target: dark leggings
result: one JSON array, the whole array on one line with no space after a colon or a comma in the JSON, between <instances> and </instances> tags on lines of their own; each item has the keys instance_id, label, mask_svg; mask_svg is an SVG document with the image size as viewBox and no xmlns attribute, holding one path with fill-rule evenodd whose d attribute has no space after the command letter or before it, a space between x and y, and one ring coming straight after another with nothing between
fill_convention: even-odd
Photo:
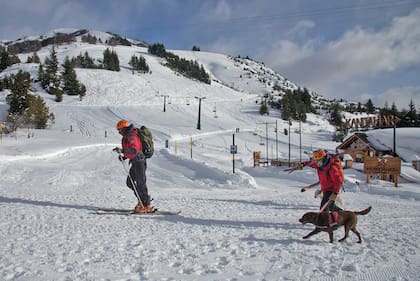
<instances>
[{"instance_id":1,"label":"dark leggings","mask_svg":"<svg viewBox=\"0 0 420 281\"><path fill-rule=\"evenodd\" d=\"M325 212L330 211L342 211L342 209L338 207L335 203L335 201L330 201L328 206L324 210ZM323 193L323 197L321 202L320 209L328 202L329 198L333 192L331 191L327 191Z\"/></svg>"},{"instance_id":2,"label":"dark leggings","mask_svg":"<svg viewBox=\"0 0 420 281\"><path fill-rule=\"evenodd\" d=\"M129 172L131 177L127 177L127 186L134 191L136 187L137 195L135 191L136 198L138 193L139 197L141 197L137 199L141 200L143 205L146 206L150 204L150 198L148 193L148 189L146 183L146 172L147 166L146 159L138 159L140 160L135 160L131 161L131 167ZM134 182L134 187L131 180L131 178Z\"/></svg>"}]
</instances>

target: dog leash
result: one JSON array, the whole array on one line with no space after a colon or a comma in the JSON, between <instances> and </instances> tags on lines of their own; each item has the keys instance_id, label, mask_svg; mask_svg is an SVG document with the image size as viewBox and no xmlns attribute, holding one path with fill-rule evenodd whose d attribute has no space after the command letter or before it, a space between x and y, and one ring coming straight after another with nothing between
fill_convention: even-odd
<instances>
[{"instance_id":1,"label":"dog leash","mask_svg":"<svg viewBox=\"0 0 420 281\"><path fill-rule=\"evenodd\" d=\"M326 208L329 204L330 204L331 200L328 200L322 207L318 213L315 220L315 225L319 228L328 228L328 226L324 227L326 226L319 226L317 225L319 218L319 217L321 214Z\"/></svg>"},{"instance_id":2,"label":"dog leash","mask_svg":"<svg viewBox=\"0 0 420 281\"><path fill-rule=\"evenodd\" d=\"M322 213L326 207L330 204L331 200L328 200L323 206L320 210L320 212L318 213Z\"/></svg>"}]
</instances>

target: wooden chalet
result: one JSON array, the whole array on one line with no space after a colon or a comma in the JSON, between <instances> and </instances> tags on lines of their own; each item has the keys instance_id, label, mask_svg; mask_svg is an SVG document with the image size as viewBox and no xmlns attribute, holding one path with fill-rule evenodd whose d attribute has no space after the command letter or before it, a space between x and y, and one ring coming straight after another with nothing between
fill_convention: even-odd
<instances>
[{"instance_id":1,"label":"wooden chalet","mask_svg":"<svg viewBox=\"0 0 420 281\"><path fill-rule=\"evenodd\" d=\"M364 158L367 156L371 157L374 156L381 157L385 155L393 155L392 149L384 145L378 143L374 143L369 140L368 136L365 133L357 132L352 135L353 136L348 137L345 141L336 148L337 152L349 151L349 153L353 159L354 162L364 162ZM357 149L360 148L360 150Z\"/></svg>"}]
</instances>

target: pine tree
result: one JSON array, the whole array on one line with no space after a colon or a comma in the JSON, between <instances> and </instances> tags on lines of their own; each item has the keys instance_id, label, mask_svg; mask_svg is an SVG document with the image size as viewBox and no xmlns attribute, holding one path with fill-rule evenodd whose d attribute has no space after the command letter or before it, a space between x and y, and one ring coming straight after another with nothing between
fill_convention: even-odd
<instances>
[{"instance_id":1,"label":"pine tree","mask_svg":"<svg viewBox=\"0 0 420 281\"><path fill-rule=\"evenodd\" d=\"M36 52L34 52L32 56L28 56L27 61L25 62L30 63L40 63L40 59Z\"/></svg>"},{"instance_id":2,"label":"pine tree","mask_svg":"<svg viewBox=\"0 0 420 281\"><path fill-rule=\"evenodd\" d=\"M81 101L86 94L86 88L84 84L80 83L79 93L79 97Z\"/></svg>"},{"instance_id":3,"label":"pine tree","mask_svg":"<svg viewBox=\"0 0 420 281\"><path fill-rule=\"evenodd\" d=\"M25 123L34 125L36 129L43 129L47 127L48 121L49 120L51 116L49 112L49 110L42 98L39 96L30 95L29 98L30 101L28 109L25 111L24 116Z\"/></svg>"},{"instance_id":4,"label":"pine tree","mask_svg":"<svg viewBox=\"0 0 420 281\"><path fill-rule=\"evenodd\" d=\"M78 80L77 81L77 76L73 66L67 55L66 57L63 64L63 68L62 77L64 86L63 90L69 95L79 95L80 89L80 84Z\"/></svg>"},{"instance_id":5,"label":"pine tree","mask_svg":"<svg viewBox=\"0 0 420 281\"><path fill-rule=\"evenodd\" d=\"M303 90L298 89L300 94L300 99L304 105L305 109L305 112L311 112L312 110L312 105L311 96L307 88L303 88Z\"/></svg>"},{"instance_id":6,"label":"pine tree","mask_svg":"<svg viewBox=\"0 0 420 281\"><path fill-rule=\"evenodd\" d=\"M204 65L201 65L200 70L200 79L198 80L205 82L205 83L209 84L211 83L210 76L205 70L203 66Z\"/></svg>"},{"instance_id":7,"label":"pine tree","mask_svg":"<svg viewBox=\"0 0 420 281\"><path fill-rule=\"evenodd\" d=\"M41 81L41 85L45 90L46 85L42 84L45 82L45 74L43 68L43 66L40 62L38 69L38 80L36 81Z\"/></svg>"},{"instance_id":8,"label":"pine tree","mask_svg":"<svg viewBox=\"0 0 420 281\"><path fill-rule=\"evenodd\" d=\"M103 55L103 67L104 69L108 69L110 68L111 60L111 52L108 47L107 49L104 50Z\"/></svg>"},{"instance_id":9,"label":"pine tree","mask_svg":"<svg viewBox=\"0 0 420 281\"><path fill-rule=\"evenodd\" d=\"M418 118L416 111L415 105L412 99L411 98L409 105L409 109L407 113L404 118L404 121L406 121L407 125L411 127L418 126L419 121Z\"/></svg>"},{"instance_id":10,"label":"pine tree","mask_svg":"<svg viewBox=\"0 0 420 281\"><path fill-rule=\"evenodd\" d=\"M372 100L369 98L365 106L366 106L366 112L370 114L376 113L375 112L375 106L373 104Z\"/></svg>"},{"instance_id":11,"label":"pine tree","mask_svg":"<svg viewBox=\"0 0 420 281\"><path fill-rule=\"evenodd\" d=\"M32 58L32 62L35 63L40 63L41 62L39 57L37 53L38 52L34 52Z\"/></svg>"},{"instance_id":12,"label":"pine tree","mask_svg":"<svg viewBox=\"0 0 420 281\"><path fill-rule=\"evenodd\" d=\"M94 59L90 57L87 51L82 56L81 52L75 59L74 56L71 60L72 63L74 67L85 68L99 68L99 66L95 65L94 60Z\"/></svg>"},{"instance_id":13,"label":"pine tree","mask_svg":"<svg viewBox=\"0 0 420 281\"><path fill-rule=\"evenodd\" d=\"M50 93L56 97L55 101L58 102L62 102L63 100L63 96L64 92L59 88L51 87L50 89Z\"/></svg>"},{"instance_id":14,"label":"pine tree","mask_svg":"<svg viewBox=\"0 0 420 281\"><path fill-rule=\"evenodd\" d=\"M87 51L84 54L82 62L83 62L82 65L85 68L96 68L96 66L94 62L94 59L90 57Z\"/></svg>"},{"instance_id":15,"label":"pine tree","mask_svg":"<svg viewBox=\"0 0 420 281\"><path fill-rule=\"evenodd\" d=\"M167 57L166 51L164 45L160 43L156 43L148 46L148 51L150 54L158 56L163 58Z\"/></svg>"},{"instance_id":16,"label":"pine tree","mask_svg":"<svg viewBox=\"0 0 420 281\"><path fill-rule=\"evenodd\" d=\"M307 117L306 113L313 111L312 107L309 92L301 89L297 89L295 90L286 90L283 96L281 101L282 119L287 120L291 119L300 120L306 122Z\"/></svg>"},{"instance_id":17,"label":"pine tree","mask_svg":"<svg viewBox=\"0 0 420 281\"><path fill-rule=\"evenodd\" d=\"M103 55L103 65L104 69L110 70L113 71L120 71L119 61L117 53L114 51L110 51L108 47L104 52Z\"/></svg>"},{"instance_id":18,"label":"pine tree","mask_svg":"<svg viewBox=\"0 0 420 281\"><path fill-rule=\"evenodd\" d=\"M398 110L396 105L395 102L393 102L391 107L390 114L395 115L393 116L398 116L399 112L399 110Z\"/></svg>"},{"instance_id":19,"label":"pine tree","mask_svg":"<svg viewBox=\"0 0 420 281\"><path fill-rule=\"evenodd\" d=\"M342 117L342 112L341 107L338 103L334 103L336 104L333 104L332 109L330 115L330 123L338 128L341 128L343 124Z\"/></svg>"},{"instance_id":20,"label":"pine tree","mask_svg":"<svg viewBox=\"0 0 420 281\"><path fill-rule=\"evenodd\" d=\"M119 59L117 53L114 51L112 51L111 54L112 65L112 69L110 70L115 71L120 71Z\"/></svg>"},{"instance_id":21,"label":"pine tree","mask_svg":"<svg viewBox=\"0 0 420 281\"><path fill-rule=\"evenodd\" d=\"M148 66L144 57L140 55L140 57L138 57L135 55L133 55L130 60L129 65L133 67L133 71L134 70L145 73L149 72L149 66Z\"/></svg>"},{"instance_id":22,"label":"pine tree","mask_svg":"<svg viewBox=\"0 0 420 281\"><path fill-rule=\"evenodd\" d=\"M0 72L1 72L9 66L11 65L11 61L9 57L9 55L7 51L3 49L0 49Z\"/></svg>"},{"instance_id":23,"label":"pine tree","mask_svg":"<svg viewBox=\"0 0 420 281\"><path fill-rule=\"evenodd\" d=\"M167 66L172 69L187 77L196 79L202 82L209 84L211 83L210 76L205 70L203 66L200 67L197 61L190 60L189 61L174 54L169 52L166 53Z\"/></svg>"},{"instance_id":24,"label":"pine tree","mask_svg":"<svg viewBox=\"0 0 420 281\"><path fill-rule=\"evenodd\" d=\"M57 54L54 47L53 47L50 52L50 56L45 58L44 64L45 68L42 83L42 85L45 85L45 89L50 93L51 93L51 88L55 88L59 89L60 83L59 70L58 72L59 66L57 56Z\"/></svg>"},{"instance_id":25,"label":"pine tree","mask_svg":"<svg viewBox=\"0 0 420 281\"><path fill-rule=\"evenodd\" d=\"M294 112L293 107L294 107L293 102L292 92L290 90L286 90L281 101L281 110L282 108L281 116L283 120L289 120L293 118L294 117L293 110Z\"/></svg>"},{"instance_id":26,"label":"pine tree","mask_svg":"<svg viewBox=\"0 0 420 281\"><path fill-rule=\"evenodd\" d=\"M305 106L303 103L299 103L297 106L297 112L296 112L297 114L295 119L298 120L303 121L301 122L306 122L307 118Z\"/></svg>"},{"instance_id":27,"label":"pine tree","mask_svg":"<svg viewBox=\"0 0 420 281\"><path fill-rule=\"evenodd\" d=\"M9 76L9 86L11 93L5 97L9 105L9 114L17 114L22 115L29 106L30 75L28 72L24 72L20 70L17 74Z\"/></svg>"},{"instance_id":28,"label":"pine tree","mask_svg":"<svg viewBox=\"0 0 420 281\"><path fill-rule=\"evenodd\" d=\"M142 56L140 56L139 59L138 64L139 70L145 73L149 72L149 70L150 70L145 58Z\"/></svg>"}]
</instances>

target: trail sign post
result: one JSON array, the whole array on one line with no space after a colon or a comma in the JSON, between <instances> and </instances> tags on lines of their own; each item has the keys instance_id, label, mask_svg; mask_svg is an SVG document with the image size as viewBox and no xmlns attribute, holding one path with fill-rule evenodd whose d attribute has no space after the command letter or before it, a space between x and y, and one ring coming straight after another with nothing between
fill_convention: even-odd
<instances>
[{"instance_id":1,"label":"trail sign post","mask_svg":"<svg viewBox=\"0 0 420 281\"><path fill-rule=\"evenodd\" d=\"M234 174L235 172L235 154L237 154L237 145L235 145L235 134L231 135L233 136L233 142L231 146L230 147L230 152L232 155L233 172Z\"/></svg>"}]
</instances>

